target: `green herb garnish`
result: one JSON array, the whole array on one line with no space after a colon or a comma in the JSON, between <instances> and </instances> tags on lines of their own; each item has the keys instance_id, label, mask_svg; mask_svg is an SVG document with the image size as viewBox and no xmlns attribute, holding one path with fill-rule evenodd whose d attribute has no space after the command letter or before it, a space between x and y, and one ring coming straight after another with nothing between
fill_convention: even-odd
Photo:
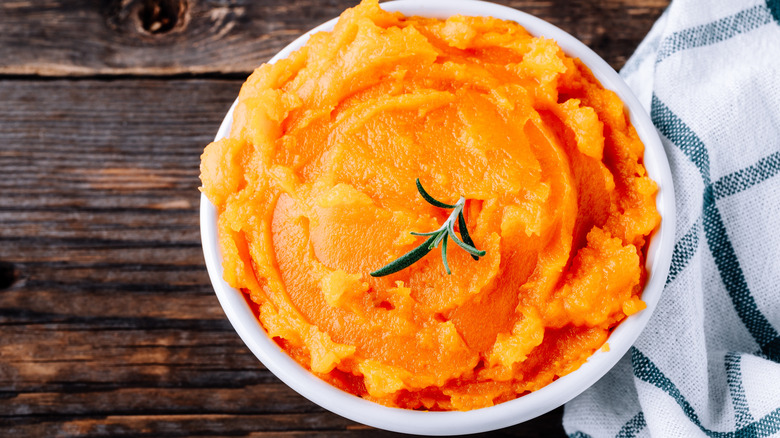
<instances>
[{"instance_id":1,"label":"green herb garnish","mask_svg":"<svg viewBox=\"0 0 780 438\"><path fill-rule=\"evenodd\" d=\"M461 248L470 253L475 261L487 253L483 250L477 250L468 232L463 212L466 200L462 195L456 204L452 205L438 201L426 192L418 178L416 182L417 189L424 200L438 208L453 209L449 217L438 230L424 233L410 232L416 236L429 236L422 244L389 264L369 274L374 277L382 277L403 270L418 261L441 243L442 259L446 271L449 276L451 272L447 259L447 250L448 240L452 239ZM454 229L455 221L457 221L462 240L457 235Z\"/></svg>"}]
</instances>

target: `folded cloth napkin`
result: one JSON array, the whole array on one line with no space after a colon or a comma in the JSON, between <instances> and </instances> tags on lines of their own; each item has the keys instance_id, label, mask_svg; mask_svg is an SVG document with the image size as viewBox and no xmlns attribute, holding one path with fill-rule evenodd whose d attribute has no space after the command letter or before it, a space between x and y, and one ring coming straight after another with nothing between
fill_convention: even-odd
<instances>
[{"instance_id":1,"label":"folded cloth napkin","mask_svg":"<svg viewBox=\"0 0 780 438\"><path fill-rule=\"evenodd\" d=\"M650 323L631 350L606 377L565 406L564 426L570 437L755 437L780 436L780 0L674 0L626 65L621 73L645 106L659 132L671 165L676 195L677 217L676 243L666 288Z\"/></svg>"}]
</instances>

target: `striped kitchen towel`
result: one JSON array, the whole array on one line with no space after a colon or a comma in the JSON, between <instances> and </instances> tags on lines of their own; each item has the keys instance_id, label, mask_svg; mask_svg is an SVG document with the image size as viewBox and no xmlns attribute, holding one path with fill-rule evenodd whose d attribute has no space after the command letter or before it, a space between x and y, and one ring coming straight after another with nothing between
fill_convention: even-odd
<instances>
[{"instance_id":1,"label":"striped kitchen towel","mask_svg":"<svg viewBox=\"0 0 780 438\"><path fill-rule=\"evenodd\" d=\"M596 385L566 405L563 425L570 437L780 437L780 0L674 0L621 72L641 100L660 133L674 176L677 211L676 244L666 288L647 329L620 363Z\"/></svg>"}]
</instances>

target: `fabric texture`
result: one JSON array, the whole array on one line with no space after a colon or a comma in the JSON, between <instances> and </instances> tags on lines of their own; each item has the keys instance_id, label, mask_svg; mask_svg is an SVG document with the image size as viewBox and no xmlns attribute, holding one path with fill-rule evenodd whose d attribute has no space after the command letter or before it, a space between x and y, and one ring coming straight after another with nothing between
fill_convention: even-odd
<instances>
[{"instance_id":1,"label":"fabric texture","mask_svg":"<svg viewBox=\"0 0 780 438\"><path fill-rule=\"evenodd\" d=\"M566 405L563 424L570 437L780 437L780 0L674 0L621 72L647 110L659 132L671 165L676 195L677 219L676 243L666 288L650 323L631 350L605 378Z\"/></svg>"}]
</instances>

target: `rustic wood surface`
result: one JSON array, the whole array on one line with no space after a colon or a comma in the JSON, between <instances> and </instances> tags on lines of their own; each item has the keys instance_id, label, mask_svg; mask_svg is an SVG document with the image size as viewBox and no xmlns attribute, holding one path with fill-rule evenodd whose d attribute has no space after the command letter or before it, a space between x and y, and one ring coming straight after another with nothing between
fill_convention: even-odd
<instances>
[{"instance_id":1,"label":"rustic wood surface","mask_svg":"<svg viewBox=\"0 0 780 438\"><path fill-rule=\"evenodd\" d=\"M394 436L355 423L321 409L290 390L261 365L238 338L220 308L205 272L198 231L198 166L201 149L211 139L247 73L308 28L335 16L355 1L147 0L2 0L0 10L0 436L36 437L59 436L319 436L323 437ZM669 1L663 0L521 0L502 2L546 19L584 41L619 69ZM560 409L532 421L489 435L525 437L564 436Z\"/></svg>"}]
</instances>

